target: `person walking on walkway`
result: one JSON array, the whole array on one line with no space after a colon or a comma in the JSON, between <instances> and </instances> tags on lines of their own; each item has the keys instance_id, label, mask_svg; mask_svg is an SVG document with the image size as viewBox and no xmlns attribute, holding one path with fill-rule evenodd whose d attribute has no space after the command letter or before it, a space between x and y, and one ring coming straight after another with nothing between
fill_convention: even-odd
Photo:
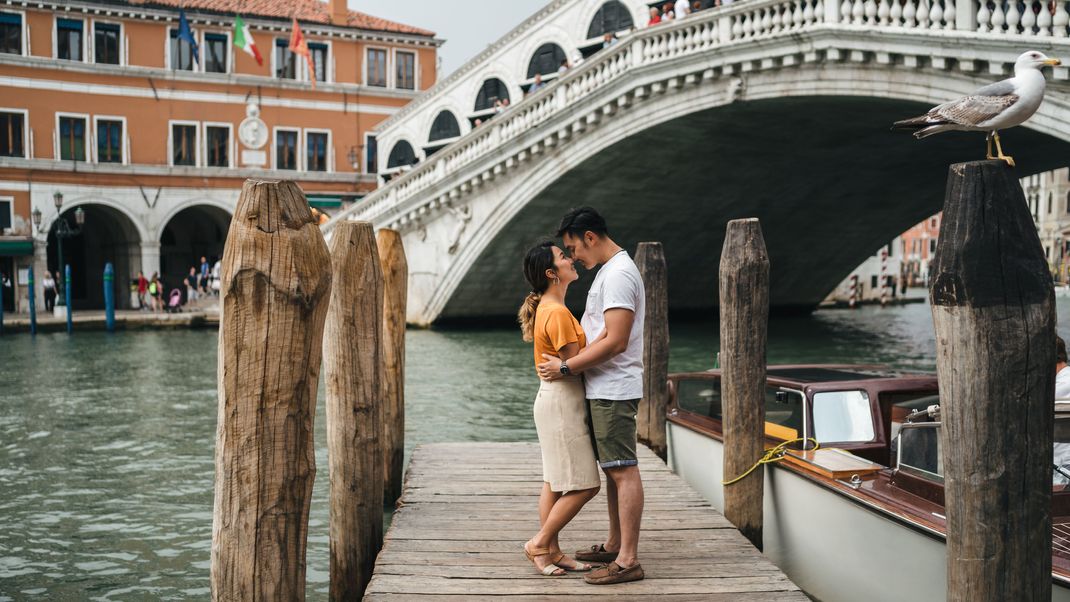
<instances>
[{"instance_id":1,"label":"person walking on walkway","mask_svg":"<svg viewBox=\"0 0 1070 602\"><path fill-rule=\"evenodd\" d=\"M643 326L645 311L645 290L638 269L627 253L611 239L605 219L589 206L570 210L563 218L557 234L572 258L590 269L601 266L592 283L581 325L593 342L567 361L545 353L538 367L541 379L557 380L573 372L583 372L598 463L606 475L606 489L609 518L609 532L605 541L575 553L577 560L611 563L584 576L587 582L598 585L620 583L644 579L644 573L638 559L638 543L644 498L636 450L636 415L643 388Z\"/></svg>"},{"instance_id":2,"label":"person walking on walkway","mask_svg":"<svg viewBox=\"0 0 1070 602\"><path fill-rule=\"evenodd\" d=\"M137 286L138 306L139 310L144 311L148 309L146 306L146 296L149 284L142 271L139 270L137 276Z\"/></svg>"},{"instance_id":3,"label":"person walking on walkway","mask_svg":"<svg viewBox=\"0 0 1070 602\"><path fill-rule=\"evenodd\" d=\"M583 380L578 374L571 374L566 370L564 377L552 381L541 380L533 411L542 456L543 482L539 503L540 531L524 544L524 554L543 576L562 576L568 571L589 571L592 565L572 560L561 551L558 539L560 532L597 493L600 487L600 479L589 432ZM523 339L534 344L534 364L540 363L544 354L566 361L586 346L584 331L564 303L569 284L579 278L571 260L549 240L532 247L526 254L523 267L525 277L532 288L518 313Z\"/></svg>"},{"instance_id":4,"label":"person walking on walkway","mask_svg":"<svg viewBox=\"0 0 1070 602\"><path fill-rule=\"evenodd\" d=\"M185 282L186 286L186 303L188 304L197 300L199 296L198 292L199 286L199 276L196 267L191 266ZM201 265L207 265L205 263Z\"/></svg>"},{"instance_id":5,"label":"person walking on walkway","mask_svg":"<svg viewBox=\"0 0 1070 602\"><path fill-rule=\"evenodd\" d=\"M162 285L158 278L158 273L154 272L148 286L148 292L150 296L152 304L152 312L157 312L160 304L160 300Z\"/></svg>"},{"instance_id":6,"label":"person walking on walkway","mask_svg":"<svg viewBox=\"0 0 1070 602\"><path fill-rule=\"evenodd\" d=\"M49 272L45 271L44 277L42 281L43 293L44 291L45 308L46 312L51 313L54 309L57 293L57 288L56 281Z\"/></svg>"}]
</instances>

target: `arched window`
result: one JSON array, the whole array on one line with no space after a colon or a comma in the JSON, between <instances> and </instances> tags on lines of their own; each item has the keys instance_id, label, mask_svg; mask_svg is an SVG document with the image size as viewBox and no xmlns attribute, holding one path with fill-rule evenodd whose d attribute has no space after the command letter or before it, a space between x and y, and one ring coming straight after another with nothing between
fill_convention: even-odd
<instances>
[{"instance_id":1,"label":"arched window","mask_svg":"<svg viewBox=\"0 0 1070 602\"><path fill-rule=\"evenodd\" d=\"M617 0L611 0L601 6L590 23L587 35L588 39L602 36L606 33L612 33L629 29L634 25L632 17L627 7Z\"/></svg>"},{"instance_id":2,"label":"arched window","mask_svg":"<svg viewBox=\"0 0 1070 602\"><path fill-rule=\"evenodd\" d=\"M540 46L536 51L530 60L527 72L527 78L531 79L537 74L547 75L557 72L562 62L566 60L566 55L563 49L555 43L547 43Z\"/></svg>"},{"instance_id":3,"label":"arched window","mask_svg":"<svg viewBox=\"0 0 1070 602\"><path fill-rule=\"evenodd\" d=\"M429 142L458 137L461 135L458 122L454 115L448 110L442 110L436 117L431 127L429 138Z\"/></svg>"},{"instance_id":4,"label":"arched window","mask_svg":"<svg viewBox=\"0 0 1070 602\"><path fill-rule=\"evenodd\" d=\"M500 80L496 78L492 78L484 81L477 95L474 111L480 111L490 109L494 107L494 103L498 100L505 100L509 99L509 94L506 85Z\"/></svg>"},{"instance_id":5,"label":"arched window","mask_svg":"<svg viewBox=\"0 0 1070 602\"><path fill-rule=\"evenodd\" d=\"M407 141L401 140L396 143L390 153L387 165L387 169L403 166L411 165L417 162L413 147Z\"/></svg>"}]
</instances>

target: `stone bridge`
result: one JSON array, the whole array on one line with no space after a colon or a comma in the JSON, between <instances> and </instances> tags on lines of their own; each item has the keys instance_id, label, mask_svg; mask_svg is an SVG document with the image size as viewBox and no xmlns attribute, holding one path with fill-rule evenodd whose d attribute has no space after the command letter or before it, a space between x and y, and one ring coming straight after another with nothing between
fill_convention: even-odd
<instances>
[{"instance_id":1,"label":"stone bridge","mask_svg":"<svg viewBox=\"0 0 1070 602\"><path fill-rule=\"evenodd\" d=\"M673 312L715 312L718 262L726 220L748 216L761 218L772 266L771 305L780 310L811 310L855 265L908 227L940 209L948 164L984 157L984 138L978 133L950 133L918 141L889 124L1010 74L1014 59L1028 48L1070 59L1066 3L1026 2L1022 14L1015 3L939 0L744 0L632 33L405 171L335 220L358 219L402 231L410 265L409 323L479 321L513 315L527 290L520 269L522 253L538 236L552 234L562 213L572 206L593 205L606 215L613 237L628 249L645 240L663 241L669 266L670 304ZM1020 177L1066 165L1070 142L1070 109L1066 67L1050 72L1047 100L1027 125L1003 134L1005 151L1017 158ZM427 124L439 100L468 80L479 84L484 55L394 117L379 134L385 152L391 132L404 130L406 122ZM510 35L538 36L556 13L585 2L556 2ZM585 296L578 290L570 299L581 306Z\"/></svg>"}]
</instances>

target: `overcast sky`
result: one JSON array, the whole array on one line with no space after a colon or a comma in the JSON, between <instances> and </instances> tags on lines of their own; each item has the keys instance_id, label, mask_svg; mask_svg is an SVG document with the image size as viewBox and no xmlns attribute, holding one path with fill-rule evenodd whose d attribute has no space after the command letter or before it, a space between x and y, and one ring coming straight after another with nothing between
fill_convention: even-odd
<instances>
[{"instance_id":1,"label":"overcast sky","mask_svg":"<svg viewBox=\"0 0 1070 602\"><path fill-rule=\"evenodd\" d=\"M386 19L434 31L439 39L444 39L446 43L438 50L441 63L440 79L445 77L546 4L550 0L499 0L495 1L479 0L348 0L350 8Z\"/></svg>"}]
</instances>

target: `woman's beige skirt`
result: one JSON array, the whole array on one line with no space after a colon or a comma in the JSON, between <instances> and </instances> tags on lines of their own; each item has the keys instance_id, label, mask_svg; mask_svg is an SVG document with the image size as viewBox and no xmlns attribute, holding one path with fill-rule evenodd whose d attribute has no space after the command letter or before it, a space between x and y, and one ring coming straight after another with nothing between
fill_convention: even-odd
<instances>
[{"instance_id":1,"label":"woman's beige skirt","mask_svg":"<svg viewBox=\"0 0 1070 602\"><path fill-rule=\"evenodd\" d=\"M600 479L589 429L584 386L581 377L568 377L552 382L542 381L534 405L534 419L542 453L543 479L555 493L582 490L599 486Z\"/></svg>"}]
</instances>

